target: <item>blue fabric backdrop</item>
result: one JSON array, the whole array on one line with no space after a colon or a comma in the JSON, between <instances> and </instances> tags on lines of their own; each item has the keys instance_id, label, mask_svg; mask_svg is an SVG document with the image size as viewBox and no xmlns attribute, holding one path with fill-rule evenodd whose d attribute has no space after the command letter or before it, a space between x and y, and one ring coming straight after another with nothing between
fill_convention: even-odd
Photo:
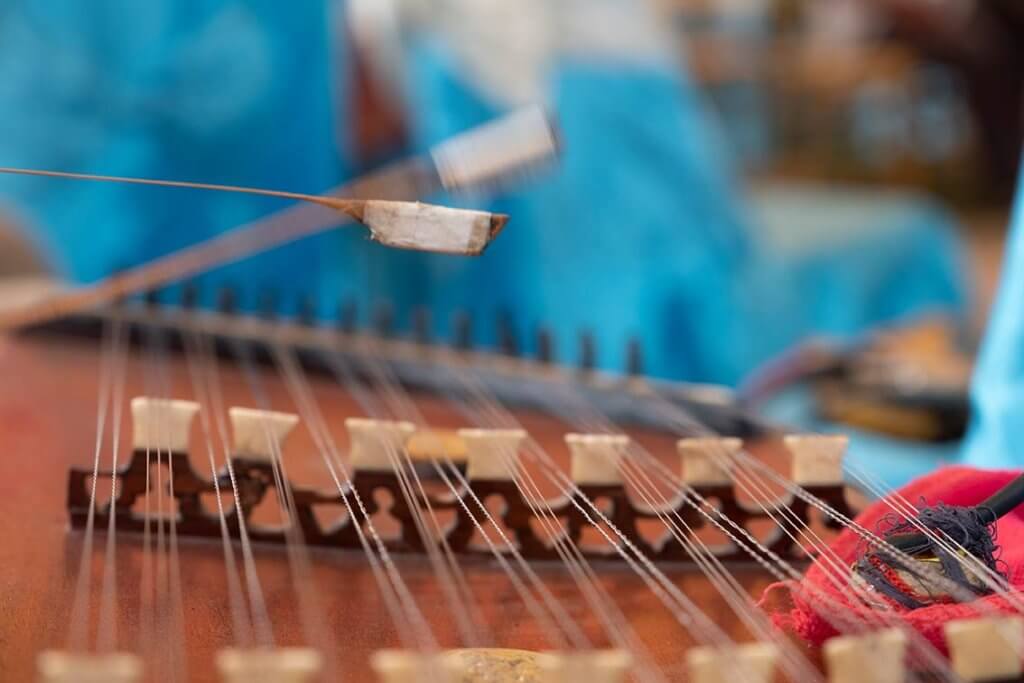
<instances>
[{"instance_id":1,"label":"blue fabric backdrop","mask_svg":"<svg viewBox=\"0 0 1024 683\"><path fill-rule=\"evenodd\" d=\"M559 360L575 361L579 333L594 333L601 367L623 369L628 339L641 340L646 370L652 375L733 384L759 363L810 333L855 333L872 324L936 307L956 310L961 303L956 242L947 215L925 200L887 217L884 230L866 231L872 212L851 212L849 221L826 235L810 221L781 241L770 236L750 209L731 166L731 156L698 90L674 62L657 63L576 56L556 60L547 74L547 100L562 126L565 153L559 168L490 203L493 209L511 213L510 226L483 257L476 260L386 251L355 231L331 232L203 277L208 302L217 283L239 284L243 307L252 307L263 289L274 289L286 314L301 294L311 295L326 318L344 296L393 302L402 328L416 306L431 306L436 331L443 335L457 309L474 314L478 341L494 342L494 319L508 311L522 347L529 351L541 326L553 332ZM350 130L342 93L347 92L344 35L331 35L327 2L122 0L34 2L11 0L0 9L0 164L260 186L308 192L323 190L351 173L347 142L334 133ZM86 282L208 236L280 207L280 202L221 194L25 178L0 178L0 200L22 217L61 273ZM420 35L406 45L408 122L415 151L499 114L501 107L470 86L444 44Z\"/></svg>"}]
</instances>

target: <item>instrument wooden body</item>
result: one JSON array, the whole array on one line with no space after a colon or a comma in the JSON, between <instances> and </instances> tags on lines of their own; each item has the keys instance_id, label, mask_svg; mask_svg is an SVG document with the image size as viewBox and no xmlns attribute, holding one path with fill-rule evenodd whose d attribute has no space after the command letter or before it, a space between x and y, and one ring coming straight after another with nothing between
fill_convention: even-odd
<instances>
[{"instance_id":1,"label":"instrument wooden body","mask_svg":"<svg viewBox=\"0 0 1024 683\"><path fill-rule=\"evenodd\" d=\"M36 655L44 649L64 646L82 551L82 533L69 530L65 499L67 471L72 467L91 467L95 447L98 361L96 344L63 340L9 337L0 346L0 425L5 453L0 468L0 681L32 681ZM367 664L373 650L398 645L394 625L383 608L368 563L361 552L311 548L314 583L345 680L373 680ZM219 540L194 540L181 536L178 541L183 602L182 624L188 681L215 681L214 652L232 644L228 615L226 575ZM117 533L117 631L119 647L144 653L151 680L171 680L160 675L161 660L167 667L175 636L146 621L140 587L144 563L140 536ZM656 660L669 671L681 666L683 651L693 643L637 575L620 564L598 562L600 581L613 596ZM506 575L493 560L470 558L465 560L471 588L500 646L533 649L549 647L512 588ZM286 554L280 547L257 545L256 562L278 645L304 644ZM423 557L403 556L396 560L442 646L458 646L455 627L433 571ZM710 616L740 641L748 638L743 628L703 575L667 566L663 570ZM310 455L314 445L304 430L297 430L284 455L294 484L329 489L324 465ZM534 563L545 584L574 611L572 615L598 643L603 633L595 617L579 603L576 589L560 563ZM362 413L353 399L331 382L315 380L313 388L330 430L339 444L345 444L344 418ZM569 466L563 435L572 429L550 417L534 413L517 414L523 425L547 451ZM432 426L465 427L464 419L439 399L417 397L418 405ZM226 365L220 369L226 405L252 405L252 397L240 373ZM673 436L640 431L634 436L652 452L678 467ZM143 361L134 355L128 361L125 397L146 394ZM191 396L182 358L168 358L174 395ZM756 595L770 579L755 569L736 569L735 576ZM92 594L98 595L102 575L103 535L99 533L93 549ZM273 407L291 406L286 389L267 371L267 386ZM130 451L129 418L121 423L122 465ZM191 464L206 477L211 474L199 457ZM168 567L157 565L156 581L167 580ZM100 487L99 501L109 497Z\"/></svg>"},{"instance_id":2,"label":"instrument wooden body","mask_svg":"<svg viewBox=\"0 0 1024 683\"><path fill-rule=\"evenodd\" d=\"M356 332L342 315L341 332L315 327L307 317L284 323L188 310L128 305L82 315L83 310L334 224L300 209L219 239L84 289L64 292L4 319L7 325L70 313L103 338L0 337L0 433L5 441L0 483L0 682L105 683L216 681L223 683L311 683L315 680L438 683L619 683L631 669L637 680L768 683L777 664L793 681L824 681L810 662L780 638L754 600L774 578L804 578L794 566L814 555L815 568L834 561L824 543L831 529L856 526L842 484L843 436L810 435L783 437L718 389L647 381L638 342L629 342L625 378L595 373L593 342L584 335L579 370L551 364L551 339L540 330L537 362L516 358L499 326L500 354L470 351L468 324L456 330L454 348L432 344L425 325L415 321L413 342ZM375 184L415 197L428 189L485 186L552 155L556 140L543 114L533 110L446 142L433 151L336 192L361 196ZM400 228L392 246L476 253L502 227L502 219L369 200L343 210L376 227ZM870 680L900 682L911 637L870 614L823 644L832 683L863 680L862 662L872 660ZM947 633L957 675L968 680L1009 679L1022 673L1013 643L982 657L975 646L1004 631L1019 642L1024 620L957 624ZM460 473L447 450L412 461L412 434L455 445L465 458L468 484L405 482L421 466ZM355 499L385 538L372 552L362 536L369 522L349 523ZM517 659L547 673L541 678L492 674ZM518 540L514 553L480 544L485 528ZM851 574L844 585L872 611L882 603ZM838 601L815 592L816 613L832 623ZM466 664L451 678L433 672L458 660ZM338 480L330 458L353 473L351 484ZM328 368L326 375L303 376L310 364ZM1 172L55 175L48 171L0 168ZM465 505L479 493L484 514ZM336 208L337 199L302 198ZM555 521L546 529L534 505ZM792 581L794 600L809 593ZM190 420L202 414L203 438ZM550 536L560 538L557 563ZM284 437L304 421L282 450Z\"/></svg>"}]
</instances>

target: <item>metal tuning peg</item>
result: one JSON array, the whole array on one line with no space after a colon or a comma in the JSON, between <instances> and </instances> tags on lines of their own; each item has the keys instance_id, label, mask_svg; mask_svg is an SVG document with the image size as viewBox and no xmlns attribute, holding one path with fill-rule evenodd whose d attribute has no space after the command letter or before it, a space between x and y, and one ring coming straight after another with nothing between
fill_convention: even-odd
<instances>
[{"instance_id":1,"label":"metal tuning peg","mask_svg":"<svg viewBox=\"0 0 1024 683\"><path fill-rule=\"evenodd\" d=\"M183 309L192 310L198 306L200 296L199 287L197 281L190 281L183 284L181 291L180 305Z\"/></svg>"},{"instance_id":2,"label":"metal tuning peg","mask_svg":"<svg viewBox=\"0 0 1024 683\"><path fill-rule=\"evenodd\" d=\"M222 313L227 315L231 315L236 313L238 309L238 298L236 289L230 285L225 285L220 288L217 295L216 306L217 310Z\"/></svg>"},{"instance_id":3,"label":"metal tuning peg","mask_svg":"<svg viewBox=\"0 0 1024 683\"><path fill-rule=\"evenodd\" d=\"M580 348L579 361L580 369L585 372L589 372L594 370L596 366L596 343L592 332L588 331L583 331L580 335Z\"/></svg>"},{"instance_id":4,"label":"metal tuning peg","mask_svg":"<svg viewBox=\"0 0 1024 683\"><path fill-rule=\"evenodd\" d=\"M317 319L316 305L311 297L306 295L300 295L297 305L295 319L298 324L308 327L312 327L316 325Z\"/></svg>"},{"instance_id":5,"label":"metal tuning peg","mask_svg":"<svg viewBox=\"0 0 1024 683\"><path fill-rule=\"evenodd\" d=\"M545 327L541 327L537 336L537 359L543 363L552 363L554 359L554 343L551 331Z\"/></svg>"},{"instance_id":6,"label":"metal tuning peg","mask_svg":"<svg viewBox=\"0 0 1024 683\"><path fill-rule=\"evenodd\" d=\"M341 331L347 334L351 334L355 333L357 327L358 313L358 309L356 300L352 298L348 298L341 302L338 308L338 325Z\"/></svg>"},{"instance_id":7,"label":"metal tuning peg","mask_svg":"<svg viewBox=\"0 0 1024 683\"><path fill-rule=\"evenodd\" d=\"M632 338L627 342L626 363L626 370L627 374L634 377L643 375L643 362L642 347L640 342L637 338Z\"/></svg>"},{"instance_id":8,"label":"metal tuning peg","mask_svg":"<svg viewBox=\"0 0 1024 683\"><path fill-rule=\"evenodd\" d=\"M518 356L518 345L516 341L515 333L511 314L507 311L499 311L497 319L497 338L498 348L501 353L510 356Z\"/></svg>"},{"instance_id":9,"label":"metal tuning peg","mask_svg":"<svg viewBox=\"0 0 1024 683\"><path fill-rule=\"evenodd\" d=\"M374 306L373 317L373 328L375 333L382 338L387 338L393 335L393 322L394 316L392 303L385 301L381 301Z\"/></svg>"},{"instance_id":10,"label":"metal tuning peg","mask_svg":"<svg viewBox=\"0 0 1024 683\"><path fill-rule=\"evenodd\" d=\"M277 316L277 309L278 297L276 291L271 289L267 289L262 291L259 297L257 307L259 317L268 320L274 320Z\"/></svg>"},{"instance_id":11,"label":"metal tuning peg","mask_svg":"<svg viewBox=\"0 0 1024 683\"><path fill-rule=\"evenodd\" d=\"M143 301L147 309L152 310L158 308L160 305L160 298L159 300L160 291L156 289L149 289L143 295Z\"/></svg>"},{"instance_id":12,"label":"metal tuning peg","mask_svg":"<svg viewBox=\"0 0 1024 683\"><path fill-rule=\"evenodd\" d=\"M460 310L455 313L453 317L453 333L452 344L456 349L465 351L470 349L472 345L472 319L470 315L467 311Z\"/></svg>"},{"instance_id":13,"label":"metal tuning peg","mask_svg":"<svg viewBox=\"0 0 1024 683\"><path fill-rule=\"evenodd\" d=\"M418 307L413 311L412 322L414 340L419 344L428 346L431 342L431 320L430 309L423 307Z\"/></svg>"}]
</instances>

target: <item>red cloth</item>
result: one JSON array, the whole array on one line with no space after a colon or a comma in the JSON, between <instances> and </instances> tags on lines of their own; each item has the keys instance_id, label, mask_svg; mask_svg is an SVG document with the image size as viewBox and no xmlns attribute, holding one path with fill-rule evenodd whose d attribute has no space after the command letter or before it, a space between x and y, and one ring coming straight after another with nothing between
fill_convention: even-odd
<instances>
[{"instance_id":1,"label":"red cloth","mask_svg":"<svg viewBox=\"0 0 1024 683\"><path fill-rule=\"evenodd\" d=\"M965 467L946 467L915 481L899 491L906 501L917 507L939 503L960 506L977 505L1020 473L1012 471L988 471ZM990 595L970 603L939 604L912 610L895 605L894 609L908 625L918 631L941 651L946 654L942 625L949 620L978 616L977 603L984 602L1006 614L1018 614L1017 610L999 595ZM794 632L814 647L820 647L824 641L838 634L837 630L812 607L813 596L807 592L791 591L793 607L790 611L772 615L776 624ZM1000 548L998 556L1011 586L1024 589L1024 505L997 521L996 541ZM862 613L868 613L869 609L850 601L849 597L830 583L822 566L815 562L808 570L800 585L813 585L832 598ZM857 532L847 529L840 533L831 546L848 567L864 551L864 544ZM855 519L861 526L875 532L884 517L893 513L893 509L881 501L871 505ZM792 582L776 583L767 589L763 602L767 602L770 593L783 587L793 588Z\"/></svg>"}]
</instances>

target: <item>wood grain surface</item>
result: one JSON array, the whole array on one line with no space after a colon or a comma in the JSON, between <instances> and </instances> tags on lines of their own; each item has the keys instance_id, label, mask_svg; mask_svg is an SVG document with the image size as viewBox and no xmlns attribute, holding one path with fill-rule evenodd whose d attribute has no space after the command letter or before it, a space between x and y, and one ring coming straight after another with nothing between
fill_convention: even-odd
<instances>
[{"instance_id":1,"label":"wood grain surface","mask_svg":"<svg viewBox=\"0 0 1024 683\"><path fill-rule=\"evenodd\" d=\"M0 682L33 681L36 654L45 648L63 647L67 641L72 597L81 559L82 532L68 530L65 506L66 480L69 465L91 466L95 441L99 355L94 343L16 338L0 339L0 432L3 450L0 473ZM400 645L365 558L359 553L317 548L311 551L314 591L345 681L371 681L368 656L377 649ZM184 617L183 649L189 681L215 681L215 650L232 644L227 582L220 543L182 538L179 545ZM621 563L595 564L602 582L672 681L692 640L637 576ZM117 534L118 648L144 653L150 681L170 680L167 663L178 636L155 631L141 608L142 543L139 536ZM464 564L468 582L499 647L546 650L550 647L501 568L493 560L467 559ZM295 591L285 551L279 547L256 547L257 567L278 644L304 644ZM426 558L404 555L396 559L402 575L415 594L442 646L460 647L451 613ZM732 612L701 575L664 566L665 573L710 616L738 639L750 639ZM607 642L598 622L561 566L539 563L536 571L598 645ZM301 426L287 445L284 456L294 483L330 488L329 479L307 431ZM344 417L364 414L350 396L333 383L310 379L332 435L345 448ZM518 419L567 470L568 455L562 436L572 428L543 415L521 414ZM440 399L417 397L417 404L433 427L448 428L466 426L459 413ZM254 405L248 386L239 370L220 366L227 404ZM133 355L128 364L125 401L146 391L146 371L141 358ZM638 441L676 467L673 436L637 433ZM91 594L93 623L101 589L104 533L98 533L94 548ZM295 410L282 381L268 368L263 370L274 409ZM169 358L174 397L193 397L183 359ZM764 574L748 569L734 571L745 587L757 596L769 580ZM198 434L194 429L192 454L196 470L208 474ZM121 429L125 457L130 450L128 408ZM110 443L103 451L103 466L109 466ZM760 449L771 459L772 448Z\"/></svg>"}]
</instances>

